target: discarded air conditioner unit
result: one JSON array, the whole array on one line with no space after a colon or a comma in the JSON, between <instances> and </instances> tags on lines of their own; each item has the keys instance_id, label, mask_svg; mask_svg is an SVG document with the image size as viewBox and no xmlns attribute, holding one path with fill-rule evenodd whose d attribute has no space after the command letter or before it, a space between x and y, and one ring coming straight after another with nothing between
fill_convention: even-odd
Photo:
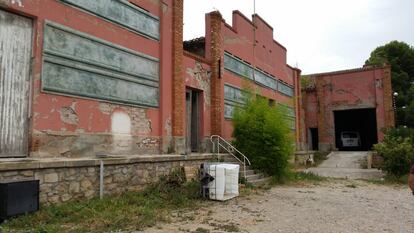
<instances>
[{"instance_id":1,"label":"discarded air conditioner unit","mask_svg":"<svg viewBox=\"0 0 414 233\"><path fill-rule=\"evenodd\" d=\"M239 194L238 186L239 176L239 164L213 163L205 163L201 165L201 170L202 196L214 200L224 201L238 196Z\"/></svg>"}]
</instances>

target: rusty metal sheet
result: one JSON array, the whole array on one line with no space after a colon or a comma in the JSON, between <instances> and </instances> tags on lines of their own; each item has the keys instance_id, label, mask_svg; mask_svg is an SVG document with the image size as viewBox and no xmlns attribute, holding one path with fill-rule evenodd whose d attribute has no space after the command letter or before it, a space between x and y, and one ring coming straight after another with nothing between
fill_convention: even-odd
<instances>
[{"instance_id":1,"label":"rusty metal sheet","mask_svg":"<svg viewBox=\"0 0 414 233\"><path fill-rule=\"evenodd\" d=\"M0 10L0 157L13 157L26 156L28 145L28 108L30 80L30 64L32 45L32 20L4 11Z\"/></svg>"}]
</instances>

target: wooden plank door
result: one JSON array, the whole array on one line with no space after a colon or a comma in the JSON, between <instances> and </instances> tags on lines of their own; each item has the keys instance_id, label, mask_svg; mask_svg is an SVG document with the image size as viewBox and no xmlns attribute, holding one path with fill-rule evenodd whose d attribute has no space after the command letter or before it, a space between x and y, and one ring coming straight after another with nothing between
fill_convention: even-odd
<instances>
[{"instance_id":1,"label":"wooden plank door","mask_svg":"<svg viewBox=\"0 0 414 233\"><path fill-rule=\"evenodd\" d=\"M28 110L30 86L30 65L32 46L32 20L15 14L0 10L0 157L17 157L26 156L28 151Z\"/></svg>"}]
</instances>

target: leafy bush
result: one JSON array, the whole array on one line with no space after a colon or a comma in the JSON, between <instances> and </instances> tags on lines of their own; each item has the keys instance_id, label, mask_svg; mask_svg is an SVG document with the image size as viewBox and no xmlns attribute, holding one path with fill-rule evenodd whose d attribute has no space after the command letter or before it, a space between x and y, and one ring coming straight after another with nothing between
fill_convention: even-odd
<instances>
[{"instance_id":1,"label":"leafy bush","mask_svg":"<svg viewBox=\"0 0 414 233\"><path fill-rule=\"evenodd\" d=\"M388 137L397 138L408 138L410 142L410 143L414 145L414 130L413 128L409 128L399 127L398 128L394 128L386 130L385 133Z\"/></svg>"},{"instance_id":2,"label":"leafy bush","mask_svg":"<svg viewBox=\"0 0 414 233\"><path fill-rule=\"evenodd\" d=\"M414 130L406 128L398 128L396 129L392 129L387 131L383 142L378 144L374 145L374 149L384 160L381 168L389 174L398 177L405 175L409 172L410 167L414 162L414 146L413 142Z\"/></svg>"},{"instance_id":3,"label":"leafy bush","mask_svg":"<svg viewBox=\"0 0 414 233\"><path fill-rule=\"evenodd\" d=\"M242 108L236 110L234 114L233 121L234 128L233 137L235 138L234 145L250 159L253 168L258 169L274 177L279 180L285 178L289 171L288 166L288 160L293 152L293 135L286 120L286 114L282 107L274 106L269 106L268 101L262 98L247 98L246 105Z\"/></svg>"}]
</instances>

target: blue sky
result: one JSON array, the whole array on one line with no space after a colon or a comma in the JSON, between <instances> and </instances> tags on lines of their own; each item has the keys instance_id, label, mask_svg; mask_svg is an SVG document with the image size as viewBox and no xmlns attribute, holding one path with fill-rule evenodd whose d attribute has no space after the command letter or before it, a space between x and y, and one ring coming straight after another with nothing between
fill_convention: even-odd
<instances>
[{"instance_id":1,"label":"blue sky","mask_svg":"<svg viewBox=\"0 0 414 233\"><path fill-rule=\"evenodd\" d=\"M414 0L298 0L256 0L256 12L274 28L274 38L288 49L288 64L301 68L304 74L354 68L362 66L372 50L392 40L404 41L414 46ZM237 9L250 18L253 12L253 0L185 0L184 19L184 39L190 39L204 35L204 14L217 9L221 12L227 23L231 24L231 17L232 11Z\"/></svg>"}]
</instances>

